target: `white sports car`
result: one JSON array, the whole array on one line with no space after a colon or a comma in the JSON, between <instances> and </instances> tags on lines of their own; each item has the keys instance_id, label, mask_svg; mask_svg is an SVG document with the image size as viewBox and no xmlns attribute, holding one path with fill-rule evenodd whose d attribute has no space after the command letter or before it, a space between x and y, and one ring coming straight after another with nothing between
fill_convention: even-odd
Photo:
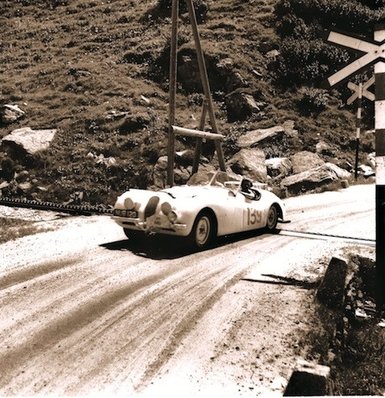
<instances>
[{"instance_id":1,"label":"white sports car","mask_svg":"<svg viewBox=\"0 0 385 398\"><path fill-rule=\"evenodd\" d=\"M141 239L147 233L154 233L183 236L189 239L192 245L199 249L207 247L216 237L249 230L263 228L271 232L276 230L277 222L285 220L285 210L283 202L273 193L260 188L248 180L237 181L231 180L226 173L220 171L215 173L199 174L194 175L186 186L176 186L159 191L131 189L118 197L114 207L112 218L122 227L127 237L132 240Z\"/></svg>"}]
</instances>

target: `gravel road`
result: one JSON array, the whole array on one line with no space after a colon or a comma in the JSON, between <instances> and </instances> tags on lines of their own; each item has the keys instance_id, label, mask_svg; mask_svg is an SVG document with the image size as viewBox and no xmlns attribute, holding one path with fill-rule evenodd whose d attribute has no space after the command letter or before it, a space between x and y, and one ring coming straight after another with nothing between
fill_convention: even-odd
<instances>
[{"instance_id":1,"label":"gravel road","mask_svg":"<svg viewBox=\"0 0 385 398\"><path fill-rule=\"evenodd\" d=\"M106 216L76 217L36 216L36 212L29 212L35 220L51 230L0 244L1 255L0 274L0 322L1 360L0 395L60 395L109 394L129 396L176 396L249 397L269 393L281 393L297 358L310 350L301 344L301 336L311 329L314 303L314 283L318 281L332 255L342 255L348 251L375 251L368 246L330 237L315 236L296 237L290 231L307 231L370 239L375 239L374 210L374 185L364 185L339 191L286 199L286 205L291 223L283 225L280 235L256 233L222 238L212 250L194 253L173 239L150 238L146 247L134 247L126 240L122 230ZM19 210L1 210L15 217Z\"/></svg>"}]
</instances>

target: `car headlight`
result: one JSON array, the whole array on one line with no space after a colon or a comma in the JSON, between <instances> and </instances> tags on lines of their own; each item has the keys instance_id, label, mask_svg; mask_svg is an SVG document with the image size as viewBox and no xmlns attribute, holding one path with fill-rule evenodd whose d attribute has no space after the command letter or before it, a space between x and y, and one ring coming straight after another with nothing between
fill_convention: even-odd
<instances>
[{"instance_id":1,"label":"car headlight","mask_svg":"<svg viewBox=\"0 0 385 398\"><path fill-rule=\"evenodd\" d=\"M170 222L173 223L176 221L178 216L177 215L174 211L170 211L167 216Z\"/></svg>"},{"instance_id":2,"label":"car headlight","mask_svg":"<svg viewBox=\"0 0 385 398\"><path fill-rule=\"evenodd\" d=\"M170 204L171 203L165 202L161 204L161 211L167 216L172 210L172 208Z\"/></svg>"},{"instance_id":3,"label":"car headlight","mask_svg":"<svg viewBox=\"0 0 385 398\"><path fill-rule=\"evenodd\" d=\"M132 210L135 206L135 204L131 198L126 198L124 201L124 207L129 210Z\"/></svg>"}]
</instances>

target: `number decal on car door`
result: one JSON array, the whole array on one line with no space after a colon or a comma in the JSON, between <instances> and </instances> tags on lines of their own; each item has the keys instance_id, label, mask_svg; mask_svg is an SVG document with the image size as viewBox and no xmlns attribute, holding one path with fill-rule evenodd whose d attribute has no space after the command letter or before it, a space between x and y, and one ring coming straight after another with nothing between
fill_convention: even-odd
<instances>
[{"instance_id":1,"label":"number decal on car door","mask_svg":"<svg viewBox=\"0 0 385 398\"><path fill-rule=\"evenodd\" d=\"M249 225L260 224L262 220L262 212L252 208L247 208L247 225Z\"/></svg>"}]
</instances>

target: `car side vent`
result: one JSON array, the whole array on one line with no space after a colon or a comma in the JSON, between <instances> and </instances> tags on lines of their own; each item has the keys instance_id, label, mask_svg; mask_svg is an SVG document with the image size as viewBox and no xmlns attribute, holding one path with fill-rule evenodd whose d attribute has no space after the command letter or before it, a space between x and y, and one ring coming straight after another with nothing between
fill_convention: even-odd
<instances>
[{"instance_id":1,"label":"car side vent","mask_svg":"<svg viewBox=\"0 0 385 398\"><path fill-rule=\"evenodd\" d=\"M144 215L145 219L155 214L157 206L158 206L160 200L158 196L154 196L150 198L146 206L144 211Z\"/></svg>"}]
</instances>

